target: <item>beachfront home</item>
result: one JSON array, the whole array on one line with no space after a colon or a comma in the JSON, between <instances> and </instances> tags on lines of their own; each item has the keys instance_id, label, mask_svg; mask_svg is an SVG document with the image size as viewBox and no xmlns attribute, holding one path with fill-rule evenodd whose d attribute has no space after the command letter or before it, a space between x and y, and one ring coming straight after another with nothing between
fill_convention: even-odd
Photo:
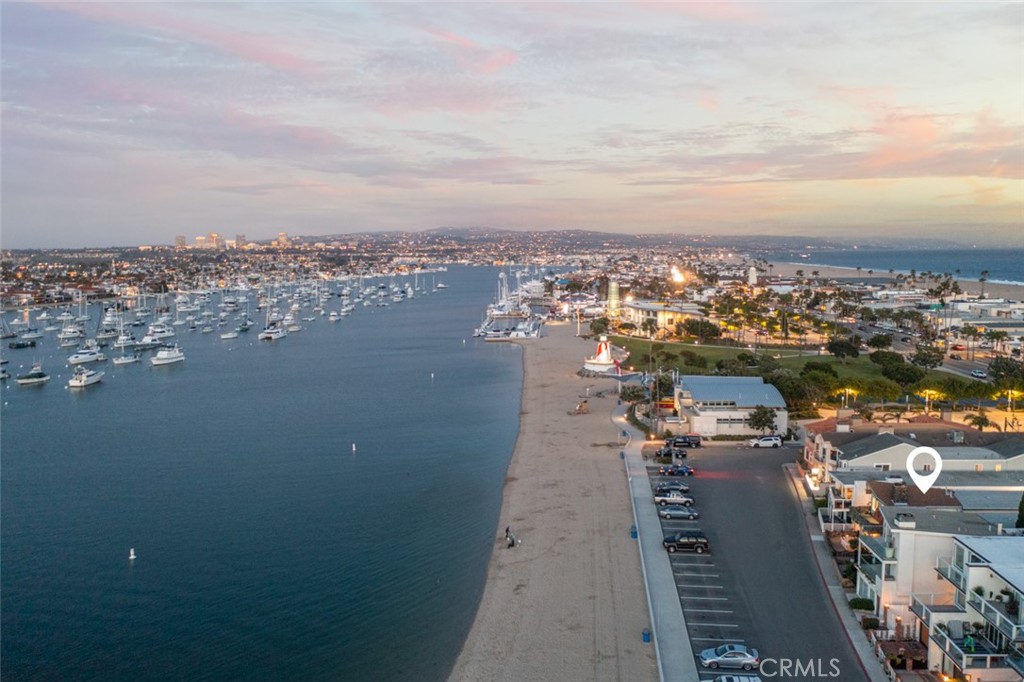
<instances>
[{"instance_id":1,"label":"beachfront home","mask_svg":"<svg viewBox=\"0 0 1024 682\"><path fill-rule=\"evenodd\" d=\"M648 319L653 321L659 333L666 332L674 333L675 325L687 319L704 317L701 307L695 303L680 300L670 301L637 300L621 302L620 317L622 322L634 324L640 330Z\"/></svg>"},{"instance_id":2,"label":"beachfront home","mask_svg":"<svg viewBox=\"0 0 1024 682\"><path fill-rule=\"evenodd\" d=\"M775 433L785 434L788 429L788 413L784 399L776 388L759 377L702 376L686 375L679 378L676 384L674 402L683 430L700 434L706 437L722 435L760 435L761 431L749 427L746 422L753 410L759 405L774 409L776 416Z\"/></svg>"},{"instance_id":3,"label":"beachfront home","mask_svg":"<svg viewBox=\"0 0 1024 682\"><path fill-rule=\"evenodd\" d=\"M916 641L927 647L927 668L947 679L968 679L989 682L1019 682L1024 674L1024 563L1024 536L979 536L973 534L953 536L951 549L937 559L934 570L938 578L922 589L911 592L911 607Z\"/></svg>"}]
</instances>

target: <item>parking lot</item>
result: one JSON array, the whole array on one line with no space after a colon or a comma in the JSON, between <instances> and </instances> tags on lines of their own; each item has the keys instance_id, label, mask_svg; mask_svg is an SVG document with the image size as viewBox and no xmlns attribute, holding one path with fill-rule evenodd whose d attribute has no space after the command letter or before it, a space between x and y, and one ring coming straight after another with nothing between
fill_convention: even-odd
<instances>
[{"instance_id":1,"label":"parking lot","mask_svg":"<svg viewBox=\"0 0 1024 682\"><path fill-rule=\"evenodd\" d=\"M792 447L757 449L743 445L715 446L688 449L684 462L696 468L695 476L660 476L656 465L647 466L652 488L663 482L686 482L700 516L698 520L661 519L663 536L689 529L699 529L708 537L709 553L678 552L666 555L670 564L694 653L731 642L757 648L761 658L818 659L827 671L830 660L836 659L844 680L864 680L864 675L828 598L810 548L801 509L781 464L794 460L797 450ZM701 673L701 679L712 679L717 671L708 670Z\"/></svg>"}]
</instances>

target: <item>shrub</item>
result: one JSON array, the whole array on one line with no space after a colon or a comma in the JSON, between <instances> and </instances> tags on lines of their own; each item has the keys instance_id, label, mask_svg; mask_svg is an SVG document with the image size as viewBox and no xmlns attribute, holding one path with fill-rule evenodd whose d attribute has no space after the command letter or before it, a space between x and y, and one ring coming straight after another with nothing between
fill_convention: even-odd
<instances>
[{"instance_id":1,"label":"shrub","mask_svg":"<svg viewBox=\"0 0 1024 682\"><path fill-rule=\"evenodd\" d=\"M863 629L868 630L875 630L879 628L879 619L874 617L864 617L861 622Z\"/></svg>"},{"instance_id":2,"label":"shrub","mask_svg":"<svg viewBox=\"0 0 1024 682\"><path fill-rule=\"evenodd\" d=\"M850 600L849 604L852 609L872 611L874 610L874 602L870 599L857 597Z\"/></svg>"}]
</instances>

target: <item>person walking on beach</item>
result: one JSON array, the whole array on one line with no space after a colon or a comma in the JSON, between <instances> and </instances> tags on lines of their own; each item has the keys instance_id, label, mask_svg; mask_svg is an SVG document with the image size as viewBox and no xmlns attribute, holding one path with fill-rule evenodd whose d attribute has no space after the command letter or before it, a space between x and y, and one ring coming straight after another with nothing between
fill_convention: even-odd
<instances>
[{"instance_id":1,"label":"person walking on beach","mask_svg":"<svg viewBox=\"0 0 1024 682\"><path fill-rule=\"evenodd\" d=\"M506 528L505 535L506 540L508 540L511 534L510 527L511 526L507 526Z\"/></svg>"},{"instance_id":2,"label":"person walking on beach","mask_svg":"<svg viewBox=\"0 0 1024 682\"><path fill-rule=\"evenodd\" d=\"M508 543L507 548L511 548L515 547L516 543L516 539L514 534L510 533L509 532L508 539Z\"/></svg>"}]
</instances>

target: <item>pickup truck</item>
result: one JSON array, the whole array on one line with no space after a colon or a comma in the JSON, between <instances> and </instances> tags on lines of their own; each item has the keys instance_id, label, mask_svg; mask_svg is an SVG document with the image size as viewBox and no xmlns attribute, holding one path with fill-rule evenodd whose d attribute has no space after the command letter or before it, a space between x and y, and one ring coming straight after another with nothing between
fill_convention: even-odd
<instances>
[{"instance_id":1,"label":"pickup truck","mask_svg":"<svg viewBox=\"0 0 1024 682\"><path fill-rule=\"evenodd\" d=\"M671 504L676 504L686 506L690 506L694 504L693 498L678 491L673 490L654 494L654 502L659 505L663 506Z\"/></svg>"}]
</instances>

